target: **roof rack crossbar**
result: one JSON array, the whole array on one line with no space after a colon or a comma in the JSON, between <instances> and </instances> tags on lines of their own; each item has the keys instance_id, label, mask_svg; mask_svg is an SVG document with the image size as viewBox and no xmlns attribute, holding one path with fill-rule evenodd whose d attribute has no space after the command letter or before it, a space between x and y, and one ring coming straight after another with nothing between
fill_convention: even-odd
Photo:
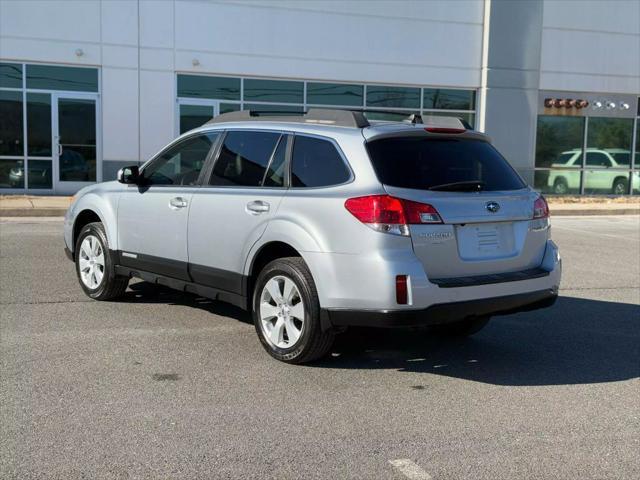
<instances>
[{"instance_id":1,"label":"roof rack crossbar","mask_svg":"<svg viewBox=\"0 0 640 480\"><path fill-rule=\"evenodd\" d=\"M363 128L370 125L363 113L359 111L332 109L325 109L311 108L307 112L298 114L294 112L282 112L274 110L266 112L262 111L244 110L225 113L211 119L207 124L213 124L238 121L262 121L304 123L359 128Z\"/></svg>"}]
</instances>

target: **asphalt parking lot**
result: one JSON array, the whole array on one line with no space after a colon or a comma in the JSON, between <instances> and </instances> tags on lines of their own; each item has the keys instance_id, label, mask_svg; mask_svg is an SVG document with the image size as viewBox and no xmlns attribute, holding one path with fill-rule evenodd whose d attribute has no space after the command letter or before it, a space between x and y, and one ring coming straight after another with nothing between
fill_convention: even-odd
<instances>
[{"instance_id":1,"label":"asphalt parking lot","mask_svg":"<svg viewBox=\"0 0 640 480\"><path fill-rule=\"evenodd\" d=\"M638 216L553 218L553 235L563 254L564 274L560 300L551 309L496 318L482 333L465 340L443 340L419 332L353 329L339 337L330 357L311 366L289 366L271 359L262 349L247 315L235 308L140 282L132 283L124 301L101 303L86 299L76 281L73 265L62 253L61 221L6 221L0 223L0 478L227 478L506 479L523 478L640 479L640 220Z\"/></svg>"}]
</instances>

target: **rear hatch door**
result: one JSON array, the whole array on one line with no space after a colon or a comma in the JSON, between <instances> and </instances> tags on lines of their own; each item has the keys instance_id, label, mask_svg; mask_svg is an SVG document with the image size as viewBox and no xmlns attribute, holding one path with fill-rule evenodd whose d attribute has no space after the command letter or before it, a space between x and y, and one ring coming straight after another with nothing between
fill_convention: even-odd
<instances>
[{"instance_id":1,"label":"rear hatch door","mask_svg":"<svg viewBox=\"0 0 640 480\"><path fill-rule=\"evenodd\" d=\"M538 194L530 190L510 166L488 142L472 137L426 135L422 136L398 137L370 140L368 150L378 176L388 193L393 196L434 206L441 218L443 223L409 225L414 250L430 279L457 278L523 271L536 268L541 264L548 235L548 219L533 220L533 206Z\"/></svg>"}]
</instances>

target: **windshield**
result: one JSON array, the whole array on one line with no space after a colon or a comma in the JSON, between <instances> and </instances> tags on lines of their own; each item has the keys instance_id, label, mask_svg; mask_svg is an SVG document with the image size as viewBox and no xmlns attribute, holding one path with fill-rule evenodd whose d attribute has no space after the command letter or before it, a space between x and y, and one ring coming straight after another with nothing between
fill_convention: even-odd
<instances>
[{"instance_id":1,"label":"windshield","mask_svg":"<svg viewBox=\"0 0 640 480\"><path fill-rule=\"evenodd\" d=\"M396 137L373 140L367 143L368 152L379 180L386 185L404 188L441 190L443 185L450 191L475 191L480 190L491 191L514 190L521 189L526 186L505 159L488 143L480 140L457 138L430 138L414 137Z\"/></svg>"}]
</instances>

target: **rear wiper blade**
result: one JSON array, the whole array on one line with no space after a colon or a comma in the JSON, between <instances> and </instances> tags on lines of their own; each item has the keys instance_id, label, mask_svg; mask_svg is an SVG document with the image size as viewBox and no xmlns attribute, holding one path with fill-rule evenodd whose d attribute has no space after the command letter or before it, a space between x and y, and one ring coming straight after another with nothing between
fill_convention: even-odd
<instances>
[{"instance_id":1,"label":"rear wiper blade","mask_svg":"<svg viewBox=\"0 0 640 480\"><path fill-rule=\"evenodd\" d=\"M442 184L429 187L428 190L441 191L481 191L486 183L479 180L473 180L471 181L464 181L449 183Z\"/></svg>"}]
</instances>

